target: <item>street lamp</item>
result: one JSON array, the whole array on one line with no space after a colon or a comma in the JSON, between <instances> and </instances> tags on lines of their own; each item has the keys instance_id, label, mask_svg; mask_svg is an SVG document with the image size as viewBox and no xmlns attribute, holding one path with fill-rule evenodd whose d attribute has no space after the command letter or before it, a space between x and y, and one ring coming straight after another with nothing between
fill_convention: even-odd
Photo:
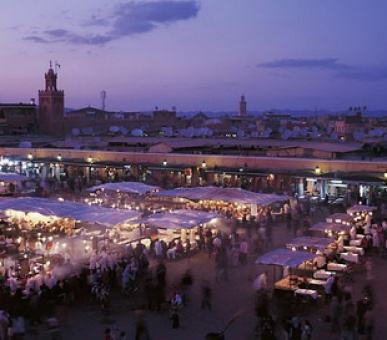
<instances>
[{"instance_id":1,"label":"street lamp","mask_svg":"<svg viewBox=\"0 0 387 340\"><path fill-rule=\"evenodd\" d=\"M62 159L62 157L60 153L57 157L57 160L60 162Z\"/></svg>"},{"instance_id":2,"label":"street lamp","mask_svg":"<svg viewBox=\"0 0 387 340\"><path fill-rule=\"evenodd\" d=\"M166 159L164 159L163 164L164 167L168 166L166 165L168 164Z\"/></svg>"},{"instance_id":3,"label":"street lamp","mask_svg":"<svg viewBox=\"0 0 387 340\"><path fill-rule=\"evenodd\" d=\"M315 174L318 175L322 174L321 173L321 168L320 170L319 166L316 166L315 170Z\"/></svg>"},{"instance_id":4,"label":"street lamp","mask_svg":"<svg viewBox=\"0 0 387 340\"><path fill-rule=\"evenodd\" d=\"M89 163L89 182L91 181L92 171L92 166L91 168L93 161L93 159L91 155L87 158L87 162Z\"/></svg>"},{"instance_id":5,"label":"street lamp","mask_svg":"<svg viewBox=\"0 0 387 340\"><path fill-rule=\"evenodd\" d=\"M27 156L28 159L31 160L34 158L32 153L30 152Z\"/></svg>"},{"instance_id":6,"label":"street lamp","mask_svg":"<svg viewBox=\"0 0 387 340\"><path fill-rule=\"evenodd\" d=\"M206 162L204 159L202 162L202 165L201 165L203 169L205 169L207 165L206 166Z\"/></svg>"},{"instance_id":7,"label":"street lamp","mask_svg":"<svg viewBox=\"0 0 387 340\"><path fill-rule=\"evenodd\" d=\"M384 178L387 179L387 171L386 169L383 175Z\"/></svg>"}]
</instances>

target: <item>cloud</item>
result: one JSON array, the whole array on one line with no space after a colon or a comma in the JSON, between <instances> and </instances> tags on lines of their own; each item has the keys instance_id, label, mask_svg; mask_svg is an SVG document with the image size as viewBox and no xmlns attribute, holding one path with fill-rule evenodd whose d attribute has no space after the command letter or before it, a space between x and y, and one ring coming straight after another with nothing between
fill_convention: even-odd
<instances>
[{"instance_id":1,"label":"cloud","mask_svg":"<svg viewBox=\"0 0 387 340\"><path fill-rule=\"evenodd\" d=\"M110 14L105 17L93 15L86 22L83 28L98 27L105 31L100 34L93 34L87 33L81 34L61 28L55 28L43 31L39 34L29 35L23 39L27 40L42 43L63 42L73 44L98 45L102 45L108 42L137 34L149 32L161 26L169 25L179 21L191 19L197 16L200 9L196 0L177 1L164 0L156 2L129 2L117 5Z\"/></svg>"},{"instance_id":2,"label":"cloud","mask_svg":"<svg viewBox=\"0 0 387 340\"><path fill-rule=\"evenodd\" d=\"M271 68L294 68L315 69L341 70L352 69L352 67L348 65L338 62L338 59L332 58L325 58L323 59L286 59L263 63L257 65L258 67Z\"/></svg>"},{"instance_id":3,"label":"cloud","mask_svg":"<svg viewBox=\"0 0 387 340\"><path fill-rule=\"evenodd\" d=\"M26 36L23 40L30 41L37 43L49 43L49 41L38 36Z\"/></svg>"},{"instance_id":4,"label":"cloud","mask_svg":"<svg viewBox=\"0 0 387 340\"><path fill-rule=\"evenodd\" d=\"M337 78L341 78L357 80L362 81L373 81L386 80L387 78L387 68L358 68L356 69L351 70L344 72L339 72L335 74L336 79Z\"/></svg>"},{"instance_id":5,"label":"cloud","mask_svg":"<svg viewBox=\"0 0 387 340\"><path fill-rule=\"evenodd\" d=\"M333 75L335 78L350 79L362 81L371 81L387 79L387 68L364 67L354 66L339 62L337 58L324 58L322 59L285 59L269 62L261 63L256 66L258 67L272 69L287 69L322 70L333 71Z\"/></svg>"}]
</instances>

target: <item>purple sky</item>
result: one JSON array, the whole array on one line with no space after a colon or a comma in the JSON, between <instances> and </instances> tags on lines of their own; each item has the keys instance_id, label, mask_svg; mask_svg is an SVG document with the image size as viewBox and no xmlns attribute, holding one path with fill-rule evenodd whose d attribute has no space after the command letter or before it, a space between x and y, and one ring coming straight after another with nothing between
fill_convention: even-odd
<instances>
[{"instance_id":1,"label":"purple sky","mask_svg":"<svg viewBox=\"0 0 387 340\"><path fill-rule=\"evenodd\" d=\"M44 74L48 69L50 60L57 60L61 67L58 71L58 86L65 91L66 107L79 108L90 105L101 108L100 92L106 91L106 109L120 111L152 110L155 106L168 109L175 105L179 111L232 111L236 110L240 95L245 94L249 111L256 112L273 108L342 110L350 106L367 106L370 110L387 109L387 19L387 2L383 0L327 0L321 1L299 0L197 0L166 1L69 0L57 2L50 0L23 1L3 0L0 15L0 102L28 102L44 85Z\"/></svg>"}]
</instances>

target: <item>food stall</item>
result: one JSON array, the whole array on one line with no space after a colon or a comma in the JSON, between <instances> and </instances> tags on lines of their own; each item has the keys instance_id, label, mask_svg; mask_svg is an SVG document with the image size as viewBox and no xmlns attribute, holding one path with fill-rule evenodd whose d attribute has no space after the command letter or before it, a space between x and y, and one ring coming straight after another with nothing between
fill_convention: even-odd
<instances>
[{"instance_id":1,"label":"food stall","mask_svg":"<svg viewBox=\"0 0 387 340\"><path fill-rule=\"evenodd\" d=\"M302 283L307 283L313 279L306 276L296 275L301 272L296 269L306 266L304 263L313 261L318 255L314 253L281 248L267 253L259 257L255 262L257 264L279 266L288 270L289 274L274 283L274 294L278 296L284 296L306 297L316 301L318 295L318 291L314 289L307 289L302 286Z\"/></svg>"},{"instance_id":2,"label":"food stall","mask_svg":"<svg viewBox=\"0 0 387 340\"><path fill-rule=\"evenodd\" d=\"M353 216L345 213L335 213L326 217L326 222L331 223L337 223L348 224L352 224L353 220Z\"/></svg>"},{"instance_id":3,"label":"food stall","mask_svg":"<svg viewBox=\"0 0 387 340\"><path fill-rule=\"evenodd\" d=\"M204 228L217 229L221 230L224 225L224 218L221 214L205 212L197 210L191 210L181 209L163 213L156 213L144 218L134 221L135 222L143 224L151 229L151 234L157 235L159 239L164 240L167 244L173 239L181 239L184 246L189 238L192 250L196 248L196 238L197 228L200 226Z\"/></svg>"},{"instance_id":4,"label":"food stall","mask_svg":"<svg viewBox=\"0 0 387 340\"><path fill-rule=\"evenodd\" d=\"M320 232L329 237L336 236L338 236L338 234L348 234L349 230L351 229L351 225L344 224L340 223L320 222L313 224L311 228L310 227L310 231Z\"/></svg>"},{"instance_id":5,"label":"food stall","mask_svg":"<svg viewBox=\"0 0 387 340\"><path fill-rule=\"evenodd\" d=\"M305 250L310 252L323 251L331 244L336 240L333 238L306 236L307 237L301 237L293 239L286 244L286 248L293 250Z\"/></svg>"},{"instance_id":6,"label":"food stall","mask_svg":"<svg viewBox=\"0 0 387 340\"><path fill-rule=\"evenodd\" d=\"M239 188L228 188L208 186L206 187L184 188L178 188L171 190L166 190L155 193L150 196L150 198L167 198L180 201L183 199L189 200L196 203L192 205L197 209L200 209L208 211L215 211L223 213L231 212L242 219L242 216L256 216L258 211L257 206L267 206L279 202L283 202L289 200L289 196L283 195L256 193Z\"/></svg>"},{"instance_id":7,"label":"food stall","mask_svg":"<svg viewBox=\"0 0 387 340\"><path fill-rule=\"evenodd\" d=\"M91 187L87 189L88 192L97 194L98 195L104 193L115 194L124 193L122 194L141 195L145 195L160 191L160 187L148 185L140 182L115 182L113 183L107 183Z\"/></svg>"},{"instance_id":8,"label":"food stall","mask_svg":"<svg viewBox=\"0 0 387 340\"><path fill-rule=\"evenodd\" d=\"M9 198L0 200L0 209L9 217L11 233L16 234L12 239L18 252L8 254L9 256L20 255L25 258L35 255L41 255L47 258L58 258L69 259L73 263L84 262L91 253L94 244L107 239L111 229L118 225L128 222L141 216L140 212L128 210L104 208L61 200L27 197ZM91 230L90 225L94 225L96 230Z\"/></svg>"}]
</instances>

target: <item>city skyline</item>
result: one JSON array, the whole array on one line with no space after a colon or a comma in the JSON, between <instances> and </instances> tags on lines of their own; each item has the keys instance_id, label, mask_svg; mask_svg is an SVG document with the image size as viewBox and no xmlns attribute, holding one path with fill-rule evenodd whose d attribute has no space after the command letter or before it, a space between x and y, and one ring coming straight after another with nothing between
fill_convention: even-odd
<instances>
[{"instance_id":1,"label":"city skyline","mask_svg":"<svg viewBox=\"0 0 387 340\"><path fill-rule=\"evenodd\" d=\"M0 15L2 32L0 102L25 102L37 97L38 90L44 88L44 73L49 67L50 59L58 74L58 88L65 90L65 107L78 108L88 106L101 107L100 91L106 91L106 109L113 111L129 111L177 108L178 111L236 111L241 94L246 96L248 111L264 111L272 108L344 110L350 106L366 106L371 110L387 109L387 99L384 94L387 81L387 52L384 32L387 25L383 17L387 4L377 0L371 3L358 0L311 2L298 0L292 1L223 0L199 1L192 0L174 1L113 1L99 0L78 2L71 0L54 7L48 0L21 4L6 0Z\"/></svg>"}]
</instances>

